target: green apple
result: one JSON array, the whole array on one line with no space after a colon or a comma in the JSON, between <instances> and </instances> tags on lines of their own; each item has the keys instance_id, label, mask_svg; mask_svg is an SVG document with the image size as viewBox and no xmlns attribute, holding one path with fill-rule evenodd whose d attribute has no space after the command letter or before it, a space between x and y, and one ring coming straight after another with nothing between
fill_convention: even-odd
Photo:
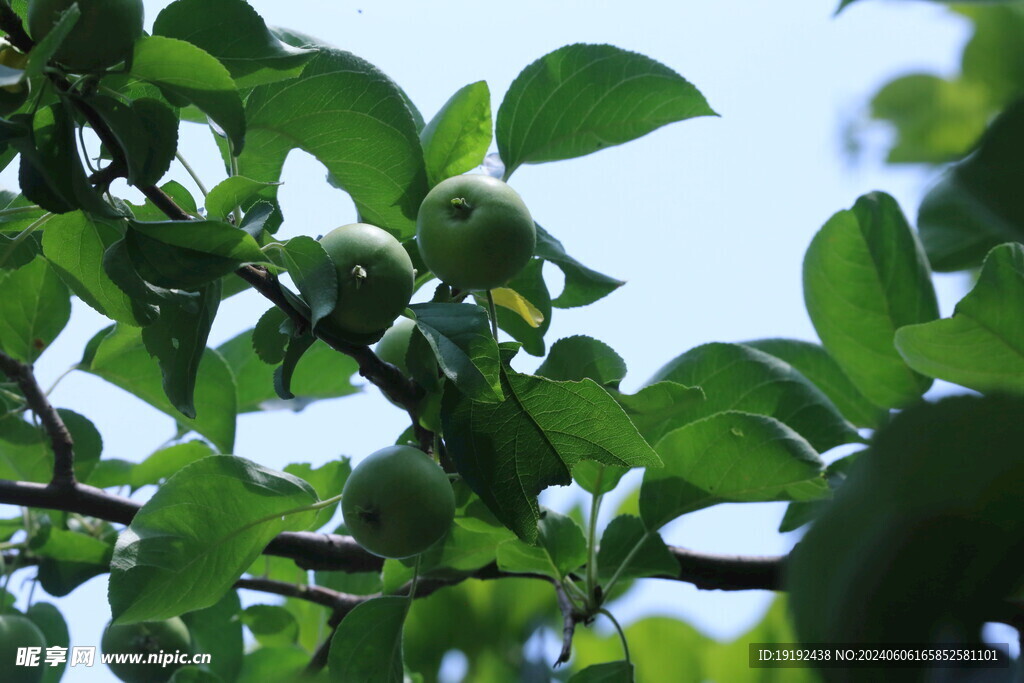
<instances>
[{"instance_id":1,"label":"green apple","mask_svg":"<svg viewBox=\"0 0 1024 683\"><path fill-rule=\"evenodd\" d=\"M44 663L46 643L45 637L38 627L27 617L17 614L0 614L0 681L7 683L37 683L42 680L46 667ZM16 666L18 649L26 647L40 648L38 665L33 667Z\"/></svg>"},{"instance_id":2,"label":"green apple","mask_svg":"<svg viewBox=\"0 0 1024 683\"><path fill-rule=\"evenodd\" d=\"M485 175L464 175L446 179L433 188L423 200L417 218L417 241L422 258L429 269L445 283L464 290L486 290L502 286L522 270L533 256L536 243L536 232L534 222L523 200L512 188L500 180Z\"/></svg>"},{"instance_id":3,"label":"green apple","mask_svg":"<svg viewBox=\"0 0 1024 683\"><path fill-rule=\"evenodd\" d=\"M55 61L73 71L88 72L106 69L126 59L131 53L134 43L143 33L144 9L142 0L77 0L81 16L64 40L54 56ZM62 13L70 7L76 0L28 0L27 21L30 35L37 42L43 39L58 21Z\"/></svg>"},{"instance_id":4,"label":"green apple","mask_svg":"<svg viewBox=\"0 0 1024 683\"><path fill-rule=\"evenodd\" d=\"M371 553L388 558L406 558L422 552L445 535L452 524L455 512L454 494L447 475L430 457L418 449L408 446L391 446L375 452L360 462L348 478L343 489L341 504L345 526L357 542Z\"/></svg>"},{"instance_id":5,"label":"green apple","mask_svg":"<svg viewBox=\"0 0 1024 683\"><path fill-rule=\"evenodd\" d=\"M356 223L337 228L322 237L320 242L334 263L338 279L338 300L334 311L320 323L329 331L334 331L343 337L379 333L389 326L406 308L413 294L415 273L411 259L399 241L383 229L364 223Z\"/></svg>"},{"instance_id":6,"label":"green apple","mask_svg":"<svg viewBox=\"0 0 1024 683\"><path fill-rule=\"evenodd\" d=\"M405 375L409 375L406 358L412 334L416 327L416 323L408 318L401 318L394 323L385 333L375 348L376 355L382 360L395 366Z\"/></svg>"},{"instance_id":7,"label":"green apple","mask_svg":"<svg viewBox=\"0 0 1024 683\"><path fill-rule=\"evenodd\" d=\"M151 655L169 655L190 653L190 634L186 625L178 616L163 621L145 622L123 625L108 624L101 638L101 651L105 654L137 654L144 655L144 662ZM109 668L119 679L128 683L162 683L170 679L176 670L181 667L182 663L171 663L164 666L161 662L140 664L124 663L108 663Z\"/></svg>"}]
</instances>

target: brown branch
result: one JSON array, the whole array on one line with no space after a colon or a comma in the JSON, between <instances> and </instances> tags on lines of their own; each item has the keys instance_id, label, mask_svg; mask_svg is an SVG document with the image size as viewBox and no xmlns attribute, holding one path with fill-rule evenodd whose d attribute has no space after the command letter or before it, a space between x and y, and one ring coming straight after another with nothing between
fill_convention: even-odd
<instances>
[{"instance_id":1,"label":"brown branch","mask_svg":"<svg viewBox=\"0 0 1024 683\"><path fill-rule=\"evenodd\" d=\"M762 590L785 591L782 578L786 556L745 556L703 553L669 545L670 551L680 565L679 573L668 578L684 581L704 590Z\"/></svg>"},{"instance_id":2,"label":"brown branch","mask_svg":"<svg viewBox=\"0 0 1024 683\"><path fill-rule=\"evenodd\" d=\"M234 587L265 592L315 603L336 610L350 610L367 599L363 596L358 596L340 592L320 586L290 583L259 577L244 577L235 582Z\"/></svg>"},{"instance_id":3,"label":"brown branch","mask_svg":"<svg viewBox=\"0 0 1024 683\"><path fill-rule=\"evenodd\" d=\"M0 370L19 386L28 406L38 417L50 439L54 456L54 466L51 486L60 489L69 489L75 486L74 463L74 443L69 431L59 414L50 403L35 377L32 366L20 362L0 351Z\"/></svg>"},{"instance_id":4,"label":"brown branch","mask_svg":"<svg viewBox=\"0 0 1024 683\"><path fill-rule=\"evenodd\" d=\"M552 581L556 595L559 608L563 618L563 635L562 648L558 657L554 664L555 668L569 661L571 657L572 646L576 625L585 620L585 616L578 611L559 581Z\"/></svg>"},{"instance_id":5,"label":"brown branch","mask_svg":"<svg viewBox=\"0 0 1024 683\"><path fill-rule=\"evenodd\" d=\"M9 42L20 51L26 53L30 51L35 44L25 31L20 18L13 10L7 0L0 0L0 28L6 35Z\"/></svg>"}]
</instances>

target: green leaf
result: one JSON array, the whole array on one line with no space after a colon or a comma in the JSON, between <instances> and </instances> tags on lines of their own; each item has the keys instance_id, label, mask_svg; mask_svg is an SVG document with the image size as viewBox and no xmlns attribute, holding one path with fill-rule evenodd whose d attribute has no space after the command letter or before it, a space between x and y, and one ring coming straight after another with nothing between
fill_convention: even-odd
<instances>
[{"instance_id":1,"label":"green leaf","mask_svg":"<svg viewBox=\"0 0 1024 683\"><path fill-rule=\"evenodd\" d=\"M55 647L68 648L70 644L70 637L66 621L57 607L47 602L37 602L30 604L24 615L33 622L44 635L44 641L48 647ZM61 678L68 663L64 661L54 666L45 665L40 683L57 683Z\"/></svg>"},{"instance_id":2,"label":"green leaf","mask_svg":"<svg viewBox=\"0 0 1024 683\"><path fill-rule=\"evenodd\" d=\"M170 101L181 100L193 103L224 131L231 144L235 156L242 152L246 133L246 119L241 99L229 72L209 53L185 41L159 36L144 36L136 41L130 69L131 76L159 87Z\"/></svg>"},{"instance_id":3,"label":"green leaf","mask_svg":"<svg viewBox=\"0 0 1024 683\"><path fill-rule=\"evenodd\" d=\"M310 58L315 55L315 51L293 47L280 41L267 27L261 16L244 0L177 0L163 9L154 22L152 33L189 42L217 58L229 71L237 87L242 88L296 77Z\"/></svg>"},{"instance_id":4,"label":"green leaf","mask_svg":"<svg viewBox=\"0 0 1024 683\"><path fill-rule=\"evenodd\" d=\"M130 525L120 536L111 563L109 599L116 624L162 619L216 604L274 536L285 530L305 530L315 518L315 512L294 513L318 501L312 487L296 477L267 469L235 456L211 456L191 464L172 476L137 513Z\"/></svg>"},{"instance_id":5,"label":"green leaf","mask_svg":"<svg viewBox=\"0 0 1024 683\"><path fill-rule=\"evenodd\" d=\"M620 393L616 391L610 392L648 443L655 443L667 433L690 422L693 415L701 411L701 405L705 399L704 391L698 387L688 387L671 381L662 381L650 385L631 395Z\"/></svg>"},{"instance_id":6,"label":"green leaf","mask_svg":"<svg viewBox=\"0 0 1024 683\"><path fill-rule=\"evenodd\" d=\"M222 453L231 453L234 443L236 415L236 386L230 368L217 352L207 348L199 365L195 395L196 418L183 417L169 402L162 388L162 379L159 366L142 345L141 329L119 326L101 332L94 339L96 345L94 354L79 367L133 394L213 442Z\"/></svg>"},{"instance_id":7,"label":"green leaf","mask_svg":"<svg viewBox=\"0 0 1024 683\"><path fill-rule=\"evenodd\" d=\"M310 654L299 647L262 647L246 654L244 658L242 670L236 683L286 683L293 681L300 680L310 660Z\"/></svg>"},{"instance_id":8,"label":"green leaf","mask_svg":"<svg viewBox=\"0 0 1024 683\"><path fill-rule=\"evenodd\" d=\"M889 151L887 159L888 163L944 163L958 159L975 144L991 115L991 100L988 88L983 84L968 79L948 80L935 75L915 73L903 76L888 83L877 92L871 102L871 118L885 121L895 128L896 141Z\"/></svg>"},{"instance_id":9,"label":"green leaf","mask_svg":"<svg viewBox=\"0 0 1024 683\"><path fill-rule=\"evenodd\" d=\"M299 362L305 353L317 340L310 334L304 334L290 339L281 365L276 368L273 375L273 387L278 397L283 400L289 400L297 398L291 389L292 378Z\"/></svg>"},{"instance_id":10,"label":"green leaf","mask_svg":"<svg viewBox=\"0 0 1024 683\"><path fill-rule=\"evenodd\" d=\"M307 236L296 236L282 245L274 244L266 248L267 253L278 266L287 269L311 311L311 325L315 328L318 322L333 311L337 303L339 287L336 267L322 245L316 240Z\"/></svg>"},{"instance_id":11,"label":"green leaf","mask_svg":"<svg viewBox=\"0 0 1024 683\"><path fill-rule=\"evenodd\" d=\"M500 570L515 573L539 573L559 580L575 571L587 562L587 543L582 529L569 517L546 509L542 512L538 527L538 543L535 547L517 539L511 539L498 546L497 559Z\"/></svg>"},{"instance_id":12,"label":"green leaf","mask_svg":"<svg viewBox=\"0 0 1024 683\"><path fill-rule=\"evenodd\" d=\"M282 331L281 327L288 318L281 308L273 306L262 315L251 333L251 347L258 358L266 364L276 365L282 362L286 351L289 336ZM238 363L231 363L237 374ZM244 333L238 337L245 337Z\"/></svg>"},{"instance_id":13,"label":"green leaf","mask_svg":"<svg viewBox=\"0 0 1024 683\"><path fill-rule=\"evenodd\" d=\"M50 61L55 55L62 43L81 18L81 11L77 4L67 7L45 37L37 42L31 52L26 68L26 77L30 79L39 79L44 77L44 71ZM26 17L27 8L23 9L22 17Z\"/></svg>"},{"instance_id":14,"label":"green leaf","mask_svg":"<svg viewBox=\"0 0 1024 683\"><path fill-rule=\"evenodd\" d=\"M1024 211L1021 207L1018 189L1024 181L1024 173L1019 162L1024 150L1024 100L1008 107L990 126L982 138L976 151L969 158L951 168L921 202L918 220L918 227L922 243L934 268L939 271L951 271L979 267L987 252L1002 242L1024 242Z\"/></svg>"},{"instance_id":15,"label":"green leaf","mask_svg":"<svg viewBox=\"0 0 1024 683\"><path fill-rule=\"evenodd\" d=\"M532 355L543 356L545 352L544 336L550 327L552 311L550 296L543 275L543 262L538 259L533 259L505 286L529 302L542 317L538 325L527 323L517 311L501 306L496 309L499 327L521 343L526 351ZM474 297L479 305L486 306L486 298L476 293Z\"/></svg>"},{"instance_id":16,"label":"green leaf","mask_svg":"<svg viewBox=\"0 0 1024 683\"><path fill-rule=\"evenodd\" d=\"M19 184L24 195L33 202L54 213L66 213L79 208L101 216L114 217L118 215L110 205L106 203L88 181L78 154L73 115L61 101L37 110L31 118L31 135L18 137L10 142L20 153ZM21 122L28 122L28 115L15 117Z\"/></svg>"},{"instance_id":17,"label":"green leaf","mask_svg":"<svg viewBox=\"0 0 1024 683\"><path fill-rule=\"evenodd\" d=\"M671 553L659 534L655 532L648 532L640 518L629 515L620 515L612 520L605 529L601 537L597 561L598 575L601 580L608 580L618 572L621 580L654 576L675 577L680 573L679 563ZM639 549L633 555L626 565L626 558L639 544Z\"/></svg>"},{"instance_id":18,"label":"green leaf","mask_svg":"<svg viewBox=\"0 0 1024 683\"><path fill-rule=\"evenodd\" d=\"M633 683L633 665L626 661L616 661L589 666L577 672L569 679L569 683Z\"/></svg>"},{"instance_id":19,"label":"green leaf","mask_svg":"<svg viewBox=\"0 0 1024 683\"><path fill-rule=\"evenodd\" d=\"M588 305L602 298L626 283L602 274L585 266L567 254L561 242L540 226L536 224L537 236L536 256L557 266L564 274L564 285L562 293L551 302L557 308L570 308Z\"/></svg>"},{"instance_id":20,"label":"green leaf","mask_svg":"<svg viewBox=\"0 0 1024 683\"><path fill-rule=\"evenodd\" d=\"M789 364L824 393L845 418L858 427L876 429L887 420L887 412L869 401L852 383L829 353L821 345L798 340L774 338L745 342L743 344L773 356Z\"/></svg>"},{"instance_id":21,"label":"green leaf","mask_svg":"<svg viewBox=\"0 0 1024 683\"><path fill-rule=\"evenodd\" d=\"M97 429L89 419L69 409L58 408L57 411L72 437L75 457L74 470L77 479L81 481L87 480L100 460L103 447L102 437ZM49 465L52 471L52 463L53 459L51 454L49 460Z\"/></svg>"},{"instance_id":22,"label":"green leaf","mask_svg":"<svg viewBox=\"0 0 1024 683\"><path fill-rule=\"evenodd\" d=\"M16 414L10 414L0 418L0 478L43 483L47 483L53 478L54 458L50 439L41 428L26 421ZM87 480L100 458L102 450L102 440L94 425L85 417L66 409L58 409L58 413L70 433L75 444L75 475L81 481Z\"/></svg>"},{"instance_id":23,"label":"green leaf","mask_svg":"<svg viewBox=\"0 0 1024 683\"><path fill-rule=\"evenodd\" d=\"M982 627L1020 585L1020 565L1010 560L1024 545L1024 516L1021 512L1019 484L1024 478L1020 444L1024 442L1024 400L1019 397L959 397L932 404L923 403L903 411L877 433L868 451L860 457L838 497L795 548L787 564L786 583L800 642L934 643L954 638L976 639ZM979 466L978 454L984 454L984 466Z\"/></svg>"},{"instance_id":24,"label":"green leaf","mask_svg":"<svg viewBox=\"0 0 1024 683\"><path fill-rule=\"evenodd\" d=\"M299 628L295 617L286 608L276 605L257 604L247 607L242 613L242 622L250 631L260 645L265 647L288 646L296 643Z\"/></svg>"},{"instance_id":25,"label":"green leaf","mask_svg":"<svg viewBox=\"0 0 1024 683\"><path fill-rule=\"evenodd\" d=\"M895 330L906 325L930 321L938 317L938 308L926 258L895 200L883 193L872 193L859 198L853 208L835 214L815 236L805 255L803 267L803 283L805 303L812 322L825 347L853 383L869 400L885 408L902 407L918 399L931 385L931 380L912 371L901 358L893 343Z\"/></svg>"},{"instance_id":26,"label":"green leaf","mask_svg":"<svg viewBox=\"0 0 1024 683\"><path fill-rule=\"evenodd\" d=\"M327 499L339 495L352 469L349 458L343 457L337 460L330 461L317 468L305 463L295 463L285 466L284 472L300 478L312 486L320 499ZM312 529L319 529L329 522L338 508L337 504L318 510L314 523L310 525Z\"/></svg>"},{"instance_id":27,"label":"green leaf","mask_svg":"<svg viewBox=\"0 0 1024 683\"><path fill-rule=\"evenodd\" d=\"M116 321L138 326L149 323L152 319L138 315L130 297L115 284L104 268L104 254L109 247L123 237L122 230L113 222L91 216L82 212L73 212L54 216L47 222L43 237L43 251L47 259L71 290L90 306L103 315Z\"/></svg>"},{"instance_id":28,"label":"green leaf","mask_svg":"<svg viewBox=\"0 0 1024 683\"><path fill-rule=\"evenodd\" d=\"M423 129L420 135L429 184L434 186L446 178L462 174L482 164L492 139L492 127L490 93L486 81L479 81L463 87L452 96L435 116Z\"/></svg>"},{"instance_id":29,"label":"green leaf","mask_svg":"<svg viewBox=\"0 0 1024 683\"><path fill-rule=\"evenodd\" d=\"M55 271L44 258L36 258L30 263L15 271L0 271L0 291L4 292L0 299L0 348L7 354L25 363L33 363L61 332L69 320L71 306L68 290Z\"/></svg>"},{"instance_id":30,"label":"green leaf","mask_svg":"<svg viewBox=\"0 0 1024 683\"><path fill-rule=\"evenodd\" d=\"M299 78L255 88L247 100L246 113L249 129L249 149L239 157L240 173L262 181L278 181L288 151L299 147L324 163L334 183L350 194L362 219L405 239L414 235L417 210L427 191L426 173L417 128L399 88L378 69L349 53L325 50L311 60ZM274 193L268 190L261 196L272 200Z\"/></svg>"},{"instance_id":31,"label":"green leaf","mask_svg":"<svg viewBox=\"0 0 1024 683\"><path fill-rule=\"evenodd\" d=\"M699 116L716 115L699 91L670 68L645 56L608 45L573 44L549 53L525 68L510 86L498 111L496 136L500 154L506 168L506 178L523 163L537 163L578 157L640 137L667 124Z\"/></svg>"},{"instance_id":32,"label":"green leaf","mask_svg":"<svg viewBox=\"0 0 1024 683\"><path fill-rule=\"evenodd\" d=\"M792 502L788 505L778 530L780 534L795 530L817 519L830 503L832 499L823 499L814 501L798 502ZM852 465L863 451L833 461L825 470L825 477L831 490L835 492L842 486Z\"/></svg>"},{"instance_id":33,"label":"green leaf","mask_svg":"<svg viewBox=\"0 0 1024 683\"><path fill-rule=\"evenodd\" d=\"M253 350L254 343L253 330L249 330L224 343L217 349L232 370L238 387L238 412L243 413L261 410L289 409L298 412L315 401L345 396L359 392L360 388L352 384L352 378L358 371L358 363L349 356L339 353L319 340L302 356L294 370L290 388L295 396L293 400L280 400L274 388L274 367L261 360ZM277 362L283 361L283 347L281 357Z\"/></svg>"},{"instance_id":34,"label":"green leaf","mask_svg":"<svg viewBox=\"0 0 1024 683\"><path fill-rule=\"evenodd\" d=\"M30 538L29 547L34 554L43 557L70 562L85 563L96 565L105 565L109 563L112 550L112 545L94 537L83 534L56 528L46 523Z\"/></svg>"},{"instance_id":35,"label":"green leaf","mask_svg":"<svg viewBox=\"0 0 1024 683\"><path fill-rule=\"evenodd\" d=\"M136 463L116 458L105 458L97 463L89 477L83 482L98 488L110 488L130 485L132 473Z\"/></svg>"},{"instance_id":36,"label":"green leaf","mask_svg":"<svg viewBox=\"0 0 1024 683\"><path fill-rule=\"evenodd\" d=\"M94 577L106 574L109 570L109 561L99 564L58 560L44 558L39 562L38 577L40 586L50 595L56 597L63 597L68 595L80 586Z\"/></svg>"},{"instance_id":37,"label":"green leaf","mask_svg":"<svg viewBox=\"0 0 1024 683\"><path fill-rule=\"evenodd\" d=\"M572 466L572 474L573 480L589 493L596 495L605 494L615 489L621 479L629 470L626 468L607 465L591 461L581 461Z\"/></svg>"},{"instance_id":38,"label":"green leaf","mask_svg":"<svg viewBox=\"0 0 1024 683\"><path fill-rule=\"evenodd\" d=\"M984 393L1001 392L1024 393L1024 248L1024 244L1003 244L993 249L986 259L974 288L957 305L951 318L900 328L896 334L896 347L909 365L923 374L959 384Z\"/></svg>"},{"instance_id":39,"label":"green leaf","mask_svg":"<svg viewBox=\"0 0 1024 683\"><path fill-rule=\"evenodd\" d=\"M219 183L210 190L205 199L205 205L208 215L222 220L227 218L235 208L244 205L259 194L263 189L279 184L260 182L243 176L235 175L227 178Z\"/></svg>"},{"instance_id":40,"label":"green leaf","mask_svg":"<svg viewBox=\"0 0 1024 683\"><path fill-rule=\"evenodd\" d=\"M809 443L785 424L770 417L739 412L722 412L672 431L658 442L656 449L665 464L664 469L646 471L639 500L641 516L648 530L656 530L681 515L723 502L758 502L780 500L812 500L829 495L829 490L822 473L823 463Z\"/></svg>"},{"instance_id":41,"label":"green leaf","mask_svg":"<svg viewBox=\"0 0 1024 683\"><path fill-rule=\"evenodd\" d=\"M510 537L511 533L503 527L485 527L478 530L469 528L456 524L451 527L444 537L420 555L420 576L437 577L464 576L466 572L473 572L494 562L499 544ZM408 564L414 564L416 560L404 560Z\"/></svg>"},{"instance_id":42,"label":"green leaf","mask_svg":"<svg viewBox=\"0 0 1024 683\"><path fill-rule=\"evenodd\" d=\"M483 404L474 402L449 386L444 395L442 414L446 446L463 478L499 519L523 540L530 542L537 538L537 523L541 518L535 495L548 486L570 484L570 467L582 460L592 460L622 467L657 467L660 461L612 398L596 383L588 379L581 382L558 382L505 370L502 374L502 386L506 399L500 404Z\"/></svg>"},{"instance_id":43,"label":"green leaf","mask_svg":"<svg viewBox=\"0 0 1024 683\"><path fill-rule=\"evenodd\" d=\"M190 634L195 651L211 654L211 661L206 666L223 681L234 681L241 670L243 656L243 634L240 616L241 606L236 590L229 590L217 603L210 607L182 615Z\"/></svg>"},{"instance_id":44,"label":"green leaf","mask_svg":"<svg viewBox=\"0 0 1024 683\"><path fill-rule=\"evenodd\" d=\"M152 98L135 99L129 105L113 97L96 96L89 99L89 103L107 123L127 161L127 179L130 184L140 187L157 184L168 170L177 150L179 121L175 111L162 101Z\"/></svg>"},{"instance_id":45,"label":"green leaf","mask_svg":"<svg viewBox=\"0 0 1024 683\"><path fill-rule=\"evenodd\" d=\"M546 359L537 370L535 374L559 381L576 381L589 378L602 385L616 387L625 376L627 370L625 362L612 348L600 341L583 335L579 335L561 339L553 344Z\"/></svg>"},{"instance_id":46,"label":"green leaf","mask_svg":"<svg viewBox=\"0 0 1024 683\"><path fill-rule=\"evenodd\" d=\"M823 452L838 445L862 440L855 429L847 422L824 394L793 367L772 356L747 346L736 344L712 343L696 347L672 360L655 373L650 382L670 381L687 386L700 386L706 400L690 402L692 413L675 419L676 426L726 411L739 411L773 417L803 436L817 451Z\"/></svg>"},{"instance_id":47,"label":"green leaf","mask_svg":"<svg viewBox=\"0 0 1024 683\"><path fill-rule=\"evenodd\" d=\"M460 391L473 400L490 403L502 400L503 396L500 378L500 366L497 343L491 333L487 313L478 306L466 304L442 303L429 303L410 306L416 316L416 325L432 349L440 369Z\"/></svg>"},{"instance_id":48,"label":"green leaf","mask_svg":"<svg viewBox=\"0 0 1024 683\"><path fill-rule=\"evenodd\" d=\"M160 449L149 456L142 462L135 465L131 470L128 482L133 491L148 485L155 485L170 477L178 471L198 460L214 454L214 450L202 441L190 441Z\"/></svg>"},{"instance_id":49,"label":"green leaf","mask_svg":"<svg viewBox=\"0 0 1024 683\"><path fill-rule=\"evenodd\" d=\"M342 621L332 639L328 662L332 678L341 681L359 681L363 683L400 683L404 680L402 660L402 630L409 604L408 598L386 596L369 600L356 606Z\"/></svg>"},{"instance_id":50,"label":"green leaf","mask_svg":"<svg viewBox=\"0 0 1024 683\"><path fill-rule=\"evenodd\" d=\"M195 392L199 367L205 353L207 340L221 299L220 281L215 281L199 291L194 299L183 305L173 302L167 302L161 305L159 319L142 329L142 338L147 351L157 359L161 370L163 391L174 407L182 414L191 419L196 419Z\"/></svg>"}]
</instances>

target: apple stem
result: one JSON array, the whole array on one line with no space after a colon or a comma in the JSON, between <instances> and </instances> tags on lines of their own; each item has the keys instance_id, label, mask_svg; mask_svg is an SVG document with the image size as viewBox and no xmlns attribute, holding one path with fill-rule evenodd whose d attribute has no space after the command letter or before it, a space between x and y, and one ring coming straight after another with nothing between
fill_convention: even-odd
<instances>
[{"instance_id":1,"label":"apple stem","mask_svg":"<svg viewBox=\"0 0 1024 683\"><path fill-rule=\"evenodd\" d=\"M468 212L473 208L468 202L465 198L453 198L451 201L452 206L456 209Z\"/></svg>"},{"instance_id":2,"label":"apple stem","mask_svg":"<svg viewBox=\"0 0 1024 683\"><path fill-rule=\"evenodd\" d=\"M367 278L368 274L364 267L357 264L352 268L351 273L352 277L355 278L355 284L358 289L366 278Z\"/></svg>"}]
</instances>

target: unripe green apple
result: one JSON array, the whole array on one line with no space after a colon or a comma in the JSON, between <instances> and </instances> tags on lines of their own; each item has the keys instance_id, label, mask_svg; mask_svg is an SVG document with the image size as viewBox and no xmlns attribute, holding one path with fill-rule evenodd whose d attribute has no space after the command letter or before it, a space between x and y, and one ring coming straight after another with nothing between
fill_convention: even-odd
<instances>
[{"instance_id":1,"label":"unripe green apple","mask_svg":"<svg viewBox=\"0 0 1024 683\"><path fill-rule=\"evenodd\" d=\"M7 683L39 683L42 679L46 668L43 662L47 645L44 634L29 618L16 614L0 614L0 681ZM18 649L27 647L39 648L40 661L38 667L16 666Z\"/></svg>"},{"instance_id":2,"label":"unripe green apple","mask_svg":"<svg viewBox=\"0 0 1024 683\"><path fill-rule=\"evenodd\" d=\"M464 175L446 179L433 188L423 200L417 218L417 241L422 258L429 269L445 283L464 290L485 290L501 287L522 270L533 256L536 243L536 231L533 219L521 197L510 187L500 180L485 175Z\"/></svg>"},{"instance_id":3,"label":"unripe green apple","mask_svg":"<svg viewBox=\"0 0 1024 683\"><path fill-rule=\"evenodd\" d=\"M360 462L348 478L343 489L341 504L345 525L357 542L371 553L388 558L405 558L421 553L446 534L454 519L455 505L452 487L445 472L424 452L409 446L391 446L375 452Z\"/></svg>"},{"instance_id":4,"label":"unripe green apple","mask_svg":"<svg viewBox=\"0 0 1024 683\"><path fill-rule=\"evenodd\" d=\"M101 641L101 651L105 654L142 654L144 663L150 655L163 653L166 654L185 653L190 651L190 634L186 625L178 616L162 621L146 622L124 625L108 625L104 631ZM111 662L107 665L119 679L128 683L162 683L170 679L174 673L182 664L141 663L141 664Z\"/></svg>"},{"instance_id":5,"label":"unripe green apple","mask_svg":"<svg viewBox=\"0 0 1024 683\"><path fill-rule=\"evenodd\" d=\"M144 9L142 0L77 0L81 16L56 52L54 60L70 70L83 72L103 70L125 60L130 54L135 42L143 33ZM71 6L76 0L29 0L27 15L28 30L32 38L37 42L42 40L60 19L61 14Z\"/></svg>"},{"instance_id":6,"label":"unripe green apple","mask_svg":"<svg viewBox=\"0 0 1024 683\"><path fill-rule=\"evenodd\" d=\"M385 329L404 311L413 294L415 273L411 259L399 241L382 229L365 223L356 223L337 228L322 237L320 242L334 263L338 279L338 298L335 310L320 323L342 336L378 333Z\"/></svg>"}]
</instances>

